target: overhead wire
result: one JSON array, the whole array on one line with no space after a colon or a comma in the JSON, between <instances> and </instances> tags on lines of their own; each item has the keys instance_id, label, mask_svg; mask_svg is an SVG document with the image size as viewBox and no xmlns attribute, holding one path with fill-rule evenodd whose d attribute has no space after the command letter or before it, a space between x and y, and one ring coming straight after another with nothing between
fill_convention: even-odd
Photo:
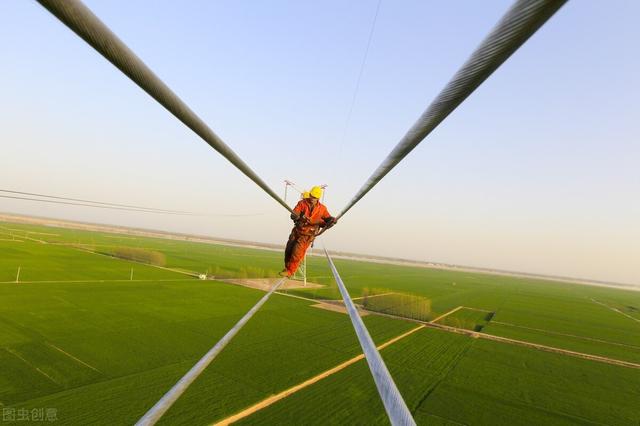
<instances>
[{"instance_id":1,"label":"overhead wire","mask_svg":"<svg viewBox=\"0 0 640 426\"><path fill-rule=\"evenodd\" d=\"M389 154L345 207L338 216L339 219L348 211L376 185L423 140L454 110L551 17L565 4L567 0L517 0L475 51Z\"/></svg>"},{"instance_id":2,"label":"overhead wire","mask_svg":"<svg viewBox=\"0 0 640 426\"><path fill-rule=\"evenodd\" d=\"M149 426L154 425L188 388L231 340L278 288L283 284L286 278L282 278L276 282L264 296L233 326L192 368L136 423L136 426Z\"/></svg>"},{"instance_id":3,"label":"overhead wire","mask_svg":"<svg viewBox=\"0 0 640 426\"><path fill-rule=\"evenodd\" d=\"M54 200L40 199L28 197L23 197L7 195L0 195L0 198L9 199L30 201L47 203L52 204L56 204L77 206L97 208L116 210L127 211L150 213L164 214L175 215L182 215L193 216L189 213L183 213L163 211L147 210L138 209L123 207L118 207L112 206L91 204L72 202L68 201Z\"/></svg>"},{"instance_id":4,"label":"overhead wire","mask_svg":"<svg viewBox=\"0 0 640 426\"><path fill-rule=\"evenodd\" d=\"M224 142L130 49L80 0L37 0L40 4L55 16L64 24L78 35L171 113L194 132L281 205L291 212L291 208Z\"/></svg>"},{"instance_id":5,"label":"overhead wire","mask_svg":"<svg viewBox=\"0 0 640 426\"><path fill-rule=\"evenodd\" d=\"M379 13L382 0L378 0L372 23L370 29L363 57L360 66L354 90L343 129L339 141L339 153L338 158L339 158L350 123L360 87L361 82L366 64L375 29Z\"/></svg>"},{"instance_id":6,"label":"overhead wire","mask_svg":"<svg viewBox=\"0 0 640 426\"><path fill-rule=\"evenodd\" d=\"M260 216L264 213L236 214L232 214L198 213L162 210L139 208L123 207L118 207L117 205L101 204L92 204L69 201L63 201L65 198L57 197L61 199L47 199L6 195L0 194L0 198L26 201L39 202L50 204L54 204L76 206L115 210L136 212L184 216L213 217L243 217Z\"/></svg>"},{"instance_id":7,"label":"overhead wire","mask_svg":"<svg viewBox=\"0 0 640 426\"><path fill-rule=\"evenodd\" d=\"M324 251L331 270L343 300L346 309L366 359L373 378L387 414L392 425L414 425L416 424L408 408L375 345L354 304L325 246Z\"/></svg>"},{"instance_id":8,"label":"overhead wire","mask_svg":"<svg viewBox=\"0 0 640 426\"><path fill-rule=\"evenodd\" d=\"M52 199L94 204L106 206L129 208L166 213L187 214L195 214L197 213L183 211L163 209L124 204L97 201L50 195L20 191L0 189L0 192L14 194L46 198Z\"/></svg>"}]
</instances>

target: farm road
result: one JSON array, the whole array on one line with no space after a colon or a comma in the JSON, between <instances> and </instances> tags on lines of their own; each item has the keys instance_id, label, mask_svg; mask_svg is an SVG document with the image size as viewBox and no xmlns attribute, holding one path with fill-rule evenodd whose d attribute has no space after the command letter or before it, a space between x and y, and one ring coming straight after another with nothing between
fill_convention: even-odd
<instances>
[{"instance_id":1,"label":"farm road","mask_svg":"<svg viewBox=\"0 0 640 426\"><path fill-rule=\"evenodd\" d=\"M530 342L493 335L438 324L432 323L425 323L426 327L436 328L460 334L464 334L474 338L478 338L523 346L548 352L557 353L574 357L630 368L640 369L640 364L606 357L568 350Z\"/></svg>"},{"instance_id":2,"label":"farm road","mask_svg":"<svg viewBox=\"0 0 640 426\"><path fill-rule=\"evenodd\" d=\"M490 323L494 324L503 325L511 327L518 328L540 332L547 334L557 335L569 337L600 343L630 348L635 349L640 349L640 346L636 346L632 345L605 340L571 334L557 332L536 328L518 325L504 322L497 321L493 321Z\"/></svg>"},{"instance_id":3,"label":"farm road","mask_svg":"<svg viewBox=\"0 0 640 426\"><path fill-rule=\"evenodd\" d=\"M453 313L461 309L468 309L477 310L474 308L470 308L462 306L458 307L428 322L426 322L414 319L362 309L365 312L376 315L418 323L430 328L436 328L445 331L470 336L470 337L496 341L503 343L511 344L528 347L533 349L565 355L613 365L636 369L640 369L640 364L597 355L589 354L545 345L514 339L449 326L438 324L436 322ZM307 298L281 293L277 293L284 296L295 297L317 303L316 299Z\"/></svg>"},{"instance_id":4,"label":"farm road","mask_svg":"<svg viewBox=\"0 0 640 426\"><path fill-rule=\"evenodd\" d=\"M364 354L360 354L301 383L263 400L241 411L214 424L216 426L224 426L229 425L269 406L321 380L334 374L359 361L364 359ZM425 327L424 325L420 325L400 335L393 338L377 347L379 351Z\"/></svg>"}]
</instances>

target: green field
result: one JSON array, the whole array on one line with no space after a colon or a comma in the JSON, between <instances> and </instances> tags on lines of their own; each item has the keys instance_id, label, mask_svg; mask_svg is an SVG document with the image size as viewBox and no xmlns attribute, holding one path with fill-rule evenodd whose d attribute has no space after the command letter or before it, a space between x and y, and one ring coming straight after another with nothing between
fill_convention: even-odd
<instances>
[{"instance_id":1,"label":"green field","mask_svg":"<svg viewBox=\"0 0 640 426\"><path fill-rule=\"evenodd\" d=\"M281 268L282 253L277 251L0 222L0 403L4 413L25 409L55 409L58 424L133 424L263 295L262 291L213 280L202 281L184 273L206 273L221 278L270 277ZM380 351L418 424L584 424L639 425L640 421L640 369L621 366L425 327ZM368 295L371 289L407 294L428 302L432 318L465 306L440 320L438 324L640 364L640 292L513 277L334 259L353 298ZM327 287L291 290L273 296L160 421L164 424L208 424L221 420L360 354L360 348L347 315L313 307L312 299L339 299L339 294L323 257L313 255L309 260L310 280ZM361 360L239 421L248 424L384 424L388 422L365 362ZM416 322L372 314L362 317L378 345L417 326ZM148 251L163 255L138 257L138 262L109 255ZM376 301L389 312L403 314L401 309L388 310L387 301L408 301L398 296ZM146 263L162 257L163 269Z\"/></svg>"},{"instance_id":2,"label":"green field","mask_svg":"<svg viewBox=\"0 0 640 426\"><path fill-rule=\"evenodd\" d=\"M482 331L493 317L495 313L487 311L471 309L467 308L463 308L447 316L437 323L468 330Z\"/></svg>"}]
</instances>

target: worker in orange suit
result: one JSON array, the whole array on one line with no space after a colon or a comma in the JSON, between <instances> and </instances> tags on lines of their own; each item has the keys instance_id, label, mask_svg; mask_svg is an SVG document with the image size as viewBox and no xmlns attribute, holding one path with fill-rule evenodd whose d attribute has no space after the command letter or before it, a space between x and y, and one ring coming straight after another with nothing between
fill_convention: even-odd
<instances>
[{"instance_id":1,"label":"worker in orange suit","mask_svg":"<svg viewBox=\"0 0 640 426\"><path fill-rule=\"evenodd\" d=\"M280 273L281 276L289 277L294 274L303 259L308 248L321 228L329 228L337 223L336 218L330 215L326 207L319 200L322 196L322 188L318 186L314 186L309 192L309 196L300 200L293 210L291 217L295 225L289 237L285 251L285 267Z\"/></svg>"}]
</instances>

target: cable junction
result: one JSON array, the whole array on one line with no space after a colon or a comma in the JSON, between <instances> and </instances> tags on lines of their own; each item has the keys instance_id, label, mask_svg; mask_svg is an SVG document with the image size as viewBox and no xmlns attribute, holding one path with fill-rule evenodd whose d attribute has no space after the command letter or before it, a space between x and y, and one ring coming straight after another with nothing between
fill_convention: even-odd
<instances>
[{"instance_id":1,"label":"cable junction","mask_svg":"<svg viewBox=\"0 0 640 426\"><path fill-rule=\"evenodd\" d=\"M274 284L268 292L226 333L194 366L136 423L136 426L150 426L156 423L197 378L240 330L251 318L278 288L285 282L286 278L282 278Z\"/></svg>"},{"instance_id":2,"label":"cable junction","mask_svg":"<svg viewBox=\"0 0 640 426\"><path fill-rule=\"evenodd\" d=\"M416 424L409 410L378 351L355 306L325 246L324 251L344 302L345 307L348 313L368 364L379 394L381 398L387 414L392 425L396 426L401 425L414 425Z\"/></svg>"},{"instance_id":3,"label":"cable junction","mask_svg":"<svg viewBox=\"0 0 640 426\"><path fill-rule=\"evenodd\" d=\"M400 141L337 217L340 218L374 187L448 116L553 15L565 4L567 0L518 0L511 7L481 44Z\"/></svg>"},{"instance_id":4,"label":"cable junction","mask_svg":"<svg viewBox=\"0 0 640 426\"><path fill-rule=\"evenodd\" d=\"M183 123L193 131L281 205L291 212L291 208L224 142L139 58L87 7L79 0L37 0L40 4L78 35Z\"/></svg>"}]
</instances>

